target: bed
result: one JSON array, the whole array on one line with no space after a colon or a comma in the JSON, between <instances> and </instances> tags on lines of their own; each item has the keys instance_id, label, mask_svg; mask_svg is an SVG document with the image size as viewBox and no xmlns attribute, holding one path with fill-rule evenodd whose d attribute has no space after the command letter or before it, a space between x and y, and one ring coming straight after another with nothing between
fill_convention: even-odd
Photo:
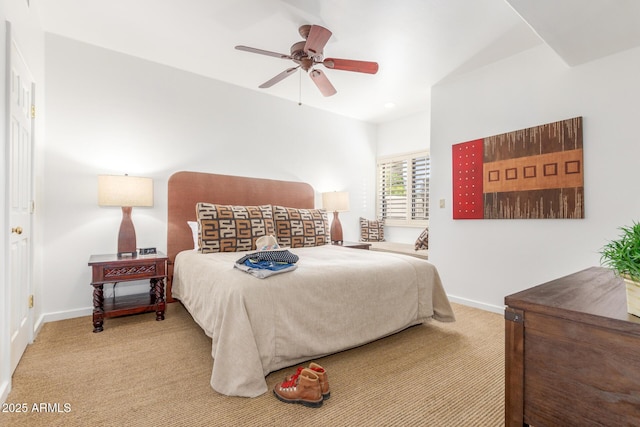
<instances>
[{"instance_id":1,"label":"bed","mask_svg":"<svg viewBox=\"0 0 640 427\"><path fill-rule=\"evenodd\" d=\"M432 319L445 322L454 321L455 317L435 267L427 261L405 255L346 248L329 244L301 247L290 237L287 250L298 257L295 270L260 280L234 267L235 261L254 250L202 253L194 247L194 237L188 222L199 221L195 206L204 202L220 208L227 206L272 206L275 217L278 208L286 207L287 212L323 212L314 208L315 193L312 187L304 183L191 172L178 172L171 176L168 187L168 230L167 249L169 260L168 301L180 300L195 321L212 340L213 365L210 385L218 392L230 396L256 397L267 391L265 376L272 371L364 344ZM203 232L199 244L204 252L208 247Z\"/></svg>"}]
</instances>

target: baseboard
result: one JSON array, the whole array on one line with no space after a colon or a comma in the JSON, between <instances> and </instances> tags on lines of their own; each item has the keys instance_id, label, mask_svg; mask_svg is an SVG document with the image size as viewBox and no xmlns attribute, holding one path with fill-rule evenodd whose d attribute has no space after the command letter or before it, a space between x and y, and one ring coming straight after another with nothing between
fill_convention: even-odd
<instances>
[{"instance_id":1,"label":"baseboard","mask_svg":"<svg viewBox=\"0 0 640 427\"><path fill-rule=\"evenodd\" d=\"M33 326L33 340L35 340L45 323L79 317L87 316L92 314L92 308L84 308L86 309L81 309L66 311L50 313L42 314L35 322Z\"/></svg>"},{"instance_id":2,"label":"baseboard","mask_svg":"<svg viewBox=\"0 0 640 427\"><path fill-rule=\"evenodd\" d=\"M45 322L44 320L45 316L44 315L40 315L38 319L35 322L33 326L33 335L34 339L35 339L40 331Z\"/></svg>"},{"instance_id":3,"label":"baseboard","mask_svg":"<svg viewBox=\"0 0 640 427\"><path fill-rule=\"evenodd\" d=\"M495 313L502 314L504 313L504 306L496 306L464 298L456 297L457 296L448 295L449 300L452 302L472 307Z\"/></svg>"},{"instance_id":4,"label":"baseboard","mask_svg":"<svg viewBox=\"0 0 640 427\"><path fill-rule=\"evenodd\" d=\"M35 330L39 330L44 323L80 317L88 316L92 315L93 309L92 307L80 309L47 313L44 314L37 320Z\"/></svg>"}]
</instances>

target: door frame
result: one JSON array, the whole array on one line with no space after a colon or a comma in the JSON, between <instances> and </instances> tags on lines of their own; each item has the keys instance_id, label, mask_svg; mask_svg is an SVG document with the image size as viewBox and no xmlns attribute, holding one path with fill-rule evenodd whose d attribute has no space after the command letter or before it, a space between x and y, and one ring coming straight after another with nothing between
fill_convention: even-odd
<instances>
[{"instance_id":1,"label":"door frame","mask_svg":"<svg viewBox=\"0 0 640 427\"><path fill-rule=\"evenodd\" d=\"M0 295L1 299L0 314L0 367L0 402L5 402L11 387L10 360L10 338L9 334L10 324L10 309L8 288L7 256L9 241L7 230L9 226L9 218L6 197L8 186L6 182L6 149L9 132L6 123L6 116L8 116L8 101L5 102L2 109L2 116L0 120L0 126L3 130L2 134L3 148L1 152L2 160L0 164L0 178L1 186L5 192L5 196L0 203L1 221L0 237L3 243L0 249L0 268L3 273L0 279ZM7 78L7 62L9 42L11 35L11 23L5 20L5 28L2 32L3 42L0 47L1 57L0 64L2 68L0 72L3 97L6 100Z\"/></svg>"},{"instance_id":2,"label":"door frame","mask_svg":"<svg viewBox=\"0 0 640 427\"><path fill-rule=\"evenodd\" d=\"M5 191L5 196L0 208L2 212L2 223L3 227L0 235L4 243L0 249L0 266L2 266L3 275L0 279L0 295L5 304L1 307L0 324L0 379L0 402L4 402L11 390L11 378L13 374L11 364L11 305L12 287L10 267L10 204L7 198L10 190L10 165L11 157L9 151L10 129L11 103L10 99L11 71L13 64L13 57L12 53L14 46L28 70L28 65L21 52L12 32L11 22L5 21L6 28L5 35L4 51L0 51L2 54L4 67L0 75L4 77L2 83L5 95L5 102L1 124L4 125L4 134L2 139L4 144L0 178L1 186ZM30 236L27 249L29 253L28 268L28 295L34 295L34 252L33 233L34 221L33 210L30 210L29 227ZM31 118L30 141L31 146L29 160L30 165L29 192L29 198L33 204L34 194L35 119ZM34 336L34 311L29 309L27 324L27 342L32 344ZM35 83L31 74L30 77L32 81L30 105L35 105Z\"/></svg>"}]
</instances>

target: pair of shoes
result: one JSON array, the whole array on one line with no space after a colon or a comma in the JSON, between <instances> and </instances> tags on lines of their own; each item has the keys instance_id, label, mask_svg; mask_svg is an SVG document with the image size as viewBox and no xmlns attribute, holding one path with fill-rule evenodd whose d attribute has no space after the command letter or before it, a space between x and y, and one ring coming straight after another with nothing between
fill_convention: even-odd
<instances>
[{"instance_id":1,"label":"pair of shoes","mask_svg":"<svg viewBox=\"0 0 640 427\"><path fill-rule=\"evenodd\" d=\"M291 376L290 379L274 386L273 392L278 399L287 403L299 403L305 406L312 407L320 407L323 403L323 399L318 375L312 370L304 367L300 372Z\"/></svg>"},{"instance_id":2,"label":"pair of shoes","mask_svg":"<svg viewBox=\"0 0 640 427\"><path fill-rule=\"evenodd\" d=\"M325 400L330 398L330 390L329 386L328 375L325 369L320 365L314 362L311 362L308 368L313 371L318 375L322 393L323 399ZM290 376L285 378L285 381L290 381L294 375L299 375L304 368L305 367L298 367L296 374Z\"/></svg>"},{"instance_id":3,"label":"pair of shoes","mask_svg":"<svg viewBox=\"0 0 640 427\"><path fill-rule=\"evenodd\" d=\"M320 407L325 399L330 397L328 378L326 371L322 366L312 362L308 368L299 367L296 373L286 378L284 382L275 385L273 391L274 395L280 400L287 403L299 403L305 406L312 407Z\"/></svg>"}]
</instances>

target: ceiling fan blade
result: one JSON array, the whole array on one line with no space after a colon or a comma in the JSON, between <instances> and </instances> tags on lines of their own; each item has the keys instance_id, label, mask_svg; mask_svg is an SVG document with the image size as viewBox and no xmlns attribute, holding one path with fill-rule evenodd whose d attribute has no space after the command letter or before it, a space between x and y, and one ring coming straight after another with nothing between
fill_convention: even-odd
<instances>
[{"instance_id":1,"label":"ceiling fan blade","mask_svg":"<svg viewBox=\"0 0 640 427\"><path fill-rule=\"evenodd\" d=\"M260 85L259 88L268 88L281 81L290 75L298 69L300 67L292 67L282 72L266 82Z\"/></svg>"},{"instance_id":2,"label":"ceiling fan blade","mask_svg":"<svg viewBox=\"0 0 640 427\"><path fill-rule=\"evenodd\" d=\"M279 58L284 59L292 59L290 55L270 51L254 48L246 46L238 45L239 46L235 46L235 49L252 53L255 53L270 56Z\"/></svg>"},{"instance_id":3,"label":"ceiling fan blade","mask_svg":"<svg viewBox=\"0 0 640 427\"><path fill-rule=\"evenodd\" d=\"M314 57L321 56L324 48L332 34L330 30L318 25L312 25L309 32L304 48L304 51L308 54Z\"/></svg>"},{"instance_id":4,"label":"ceiling fan blade","mask_svg":"<svg viewBox=\"0 0 640 427\"><path fill-rule=\"evenodd\" d=\"M349 71L373 74L376 74L378 70L378 64L375 62L353 60L332 58L326 58L322 63L328 68L332 69Z\"/></svg>"},{"instance_id":5,"label":"ceiling fan blade","mask_svg":"<svg viewBox=\"0 0 640 427\"><path fill-rule=\"evenodd\" d=\"M318 88L322 94L322 95L326 97L334 95L337 91L322 71L313 69L309 73L311 78Z\"/></svg>"}]
</instances>

